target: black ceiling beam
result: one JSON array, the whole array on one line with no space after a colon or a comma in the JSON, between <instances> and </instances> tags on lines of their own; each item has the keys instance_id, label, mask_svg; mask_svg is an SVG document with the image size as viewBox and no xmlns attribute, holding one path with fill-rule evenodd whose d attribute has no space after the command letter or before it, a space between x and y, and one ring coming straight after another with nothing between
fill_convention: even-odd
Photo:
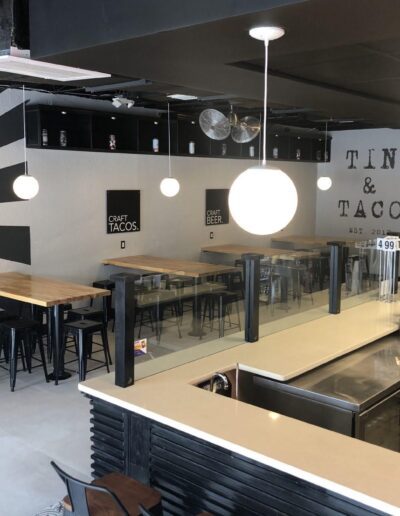
<instances>
[{"instance_id":1,"label":"black ceiling beam","mask_svg":"<svg viewBox=\"0 0 400 516\"><path fill-rule=\"evenodd\" d=\"M102 45L126 39L135 38L238 16L263 11L281 6L302 2L307 0L152 0L83 0L30 0L31 8L30 22L31 38L31 57L38 59L80 49Z\"/></svg>"}]
</instances>

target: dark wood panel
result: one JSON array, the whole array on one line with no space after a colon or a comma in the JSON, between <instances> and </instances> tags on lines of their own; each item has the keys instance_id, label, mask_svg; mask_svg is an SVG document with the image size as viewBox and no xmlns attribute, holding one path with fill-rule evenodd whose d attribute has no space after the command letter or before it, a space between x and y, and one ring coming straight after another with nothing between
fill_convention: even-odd
<instances>
[{"instance_id":1,"label":"dark wood panel","mask_svg":"<svg viewBox=\"0 0 400 516\"><path fill-rule=\"evenodd\" d=\"M92 442L102 442L102 456L93 455L93 467L95 476L111 471L119 470L148 483L161 492L164 515L190 516L206 510L217 516L242 515L282 515L303 516L312 514L322 516L348 515L353 516L383 515L384 514L335 493L207 442L99 400L92 400L94 411L97 415L92 421ZM123 441L123 460L119 462L121 447L118 443L118 435ZM124 420L124 432L119 431ZM104 428L109 422L109 431ZM108 431L112 434L107 438Z\"/></svg>"},{"instance_id":2,"label":"dark wood panel","mask_svg":"<svg viewBox=\"0 0 400 516\"><path fill-rule=\"evenodd\" d=\"M23 138L24 137L23 126L23 110L22 108L23 104L21 104L4 113L0 118L0 147L10 144Z\"/></svg>"},{"instance_id":3,"label":"dark wood panel","mask_svg":"<svg viewBox=\"0 0 400 516\"><path fill-rule=\"evenodd\" d=\"M13 183L16 178L21 175L25 172L25 163L19 163L14 165L0 169L0 203L14 202L19 201L23 201L13 192Z\"/></svg>"},{"instance_id":4,"label":"dark wood panel","mask_svg":"<svg viewBox=\"0 0 400 516\"><path fill-rule=\"evenodd\" d=\"M31 261L30 226L0 226L0 258L7 260L31 265Z\"/></svg>"}]
</instances>

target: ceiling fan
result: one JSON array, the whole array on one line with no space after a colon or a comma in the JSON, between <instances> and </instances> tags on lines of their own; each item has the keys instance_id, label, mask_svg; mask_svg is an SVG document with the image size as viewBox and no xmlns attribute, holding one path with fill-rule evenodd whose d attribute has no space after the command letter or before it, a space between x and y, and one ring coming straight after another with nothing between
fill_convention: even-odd
<instances>
[{"instance_id":1,"label":"ceiling fan","mask_svg":"<svg viewBox=\"0 0 400 516\"><path fill-rule=\"evenodd\" d=\"M231 106L230 113L226 117L222 112L215 109L206 109L201 112L199 118L199 123L202 130L209 138L216 140L223 140L227 138L231 135L232 139L237 143L248 143L257 137L261 129L261 123L257 118L250 116L246 116L240 119Z\"/></svg>"}]
</instances>

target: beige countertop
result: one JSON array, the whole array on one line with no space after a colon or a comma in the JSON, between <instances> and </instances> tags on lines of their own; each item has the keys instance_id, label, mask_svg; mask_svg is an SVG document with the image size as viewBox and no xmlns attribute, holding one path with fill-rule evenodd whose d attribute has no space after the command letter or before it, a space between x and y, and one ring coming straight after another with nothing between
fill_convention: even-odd
<instances>
[{"instance_id":1,"label":"beige countertop","mask_svg":"<svg viewBox=\"0 0 400 516\"><path fill-rule=\"evenodd\" d=\"M95 378L78 385L81 391L238 453L390 514L400 514L400 494L398 488L400 473L400 454L265 410L202 390L192 385L218 371L226 370L239 364L240 368L279 380L287 380L393 332L399 328L400 304L371 301L344 311L338 315L329 315L267 336L252 344L241 344L237 335L220 340L232 339L239 344L232 348L158 374L137 381L134 386L125 389L114 386L114 374Z\"/></svg>"}]
</instances>

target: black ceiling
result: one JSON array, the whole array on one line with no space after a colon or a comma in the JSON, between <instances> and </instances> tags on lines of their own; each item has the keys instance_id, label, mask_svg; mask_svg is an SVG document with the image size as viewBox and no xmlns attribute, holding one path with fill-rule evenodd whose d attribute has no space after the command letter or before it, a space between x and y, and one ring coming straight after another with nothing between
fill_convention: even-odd
<instances>
[{"instance_id":1,"label":"black ceiling","mask_svg":"<svg viewBox=\"0 0 400 516\"><path fill-rule=\"evenodd\" d=\"M272 117L281 123L321 127L326 119L335 118L334 128L400 126L400 0L190 0L74 0L31 0L30 5L32 57L64 64L105 71L117 76L116 83L133 78L148 79L147 84L125 89L130 93L157 105L166 102L165 94L177 91L197 94L206 100L185 105L182 109L197 110L210 103L222 108L232 103L240 109L260 111L263 89L263 44L248 37L248 29L259 24L278 24L286 29L285 37L270 44L269 106L273 109Z\"/></svg>"}]
</instances>

